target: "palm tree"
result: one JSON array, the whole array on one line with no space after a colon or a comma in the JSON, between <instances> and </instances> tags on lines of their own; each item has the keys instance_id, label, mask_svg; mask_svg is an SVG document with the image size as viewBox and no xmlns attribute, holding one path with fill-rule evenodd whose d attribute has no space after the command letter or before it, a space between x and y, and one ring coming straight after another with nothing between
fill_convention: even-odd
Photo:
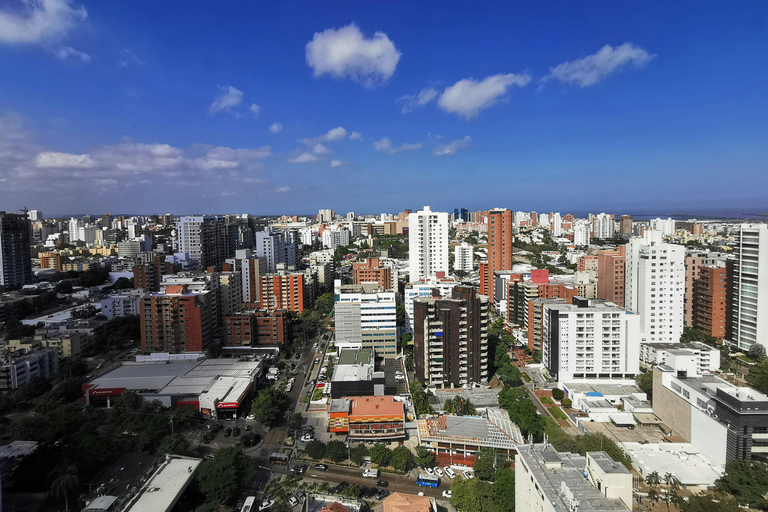
<instances>
[{"instance_id":1,"label":"palm tree","mask_svg":"<svg viewBox=\"0 0 768 512\"><path fill-rule=\"evenodd\" d=\"M651 489L648 494L648 499L652 506L654 504L658 501L659 496L656 490L655 489Z\"/></svg>"},{"instance_id":2,"label":"palm tree","mask_svg":"<svg viewBox=\"0 0 768 512\"><path fill-rule=\"evenodd\" d=\"M69 511L68 506L68 499L71 494L79 489L79 484L78 471L76 465L70 465L66 467L59 467L52 473L54 477L51 485L50 494L57 498L65 500L65 507L67 512Z\"/></svg>"},{"instance_id":3,"label":"palm tree","mask_svg":"<svg viewBox=\"0 0 768 512\"><path fill-rule=\"evenodd\" d=\"M645 480L648 485L652 487L655 487L659 485L661 481L660 474L659 476L658 472L655 471L647 475Z\"/></svg>"},{"instance_id":4,"label":"palm tree","mask_svg":"<svg viewBox=\"0 0 768 512\"><path fill-rule=\"evenodd\" d=\"M665 499L668 511L669 509L670 501L673 501L671 496L677 496L676 492L680 487L680 483L678 479L673 475L668 472L664 476L664 482L667 487Z\"/></svg>"}]
</instances>

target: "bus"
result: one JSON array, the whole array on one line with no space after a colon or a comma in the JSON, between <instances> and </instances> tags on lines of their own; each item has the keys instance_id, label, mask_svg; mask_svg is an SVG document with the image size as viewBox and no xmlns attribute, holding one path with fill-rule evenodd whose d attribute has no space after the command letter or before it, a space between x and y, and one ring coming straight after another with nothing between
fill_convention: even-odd
<instances>
[{"instance_id":1,"label":"bus","mask_svg":"<svg viewBox=\"0 0 768 512\"><path fill-rule=\"evenodd\" d=\"M247 497L241 509L241 512L254 512L255 498L254 496L250 496L248 497Z\"/></svg>"},{"instance_id":2,"label":"bus","mask_svg":"<svg viewBox=\"0 0 768 512\"><path fill-rule=\"evenodd\" d=\"M270 464L287 465L289 460L287 455L283 453L270 453Z\"/></svg>"},{"instance_id":3,"label":"bus","mask_svg":"<svg viewBox=\"0 0 768 512\"><path fill-rule=\"evenodd\" d=\"M420 486L437 488L439 485L439 478L435 476L430 475L426 473L422 473L418 476L416 484Z\"/></svg>"}]
</instances>

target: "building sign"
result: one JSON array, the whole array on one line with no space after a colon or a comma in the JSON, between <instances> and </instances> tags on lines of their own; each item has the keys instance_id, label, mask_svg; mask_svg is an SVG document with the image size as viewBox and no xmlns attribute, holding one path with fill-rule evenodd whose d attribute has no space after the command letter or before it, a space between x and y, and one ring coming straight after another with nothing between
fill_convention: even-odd
<instances>
[{"instance_id":1,"label":"building sign","mask_svg":"<svg viewBox=\"0 0 768 512\"><path fill-rule=\"evenodd\" d=\"M216 407L219 409L234 408L238 408L240 403L236 402L219 402Z\"/></svg>"},{"instance_id":2,"label":"building sign","mask_svg":"<svg viewBox=\"0 0 768 512\"><path fill-rule=\"evenodd\" d=\"M126 388L99 388L93 389L93 387L90 391L90 397L101 396L109 396L120 395L125 392Z\"/></svg>"}]
</instances>

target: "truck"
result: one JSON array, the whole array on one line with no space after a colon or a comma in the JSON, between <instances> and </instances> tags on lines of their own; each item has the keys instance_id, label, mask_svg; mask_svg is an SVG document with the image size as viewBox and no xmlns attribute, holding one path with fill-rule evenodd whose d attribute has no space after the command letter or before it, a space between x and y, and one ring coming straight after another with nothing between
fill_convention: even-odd
<instances>
[{"instance_id":1,"label":"truck","mask_svg":"<svg viewBox=\"0 0 768 512\"><path fill-rule=\"evenodd\" d=\"M370 478L378 478L379 476L379 469L377 468L366 468L363 473L363 477Z\"/></svg>"}]
</instances>

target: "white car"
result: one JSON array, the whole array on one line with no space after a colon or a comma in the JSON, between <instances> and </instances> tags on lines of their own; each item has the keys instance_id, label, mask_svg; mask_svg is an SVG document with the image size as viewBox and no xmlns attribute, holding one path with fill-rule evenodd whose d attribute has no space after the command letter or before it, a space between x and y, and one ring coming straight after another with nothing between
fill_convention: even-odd
<instances>
[{"instance_id":1,"label":"white car","mask_svg":"<svg viewBox=\"0 0 768 512\"><path fill-rule=\"evenodd\" d=\"M434 469L435 473L438 477L444 477L444 473L443 470L438 467Z\"/></svg>"},{"instance_id":2,"label":"white car","mask_svg":"<svg viewBox=\"0 0 768 512\"><path fill-rule=\"evenodd\" d=\"M429 475L433 475L433 477L435 473L432 467L426 467L425 470Z\"/></svg>"},{"instance_id":3,"label":"white car","mask_svg":"<svg viewBox=\"0 0 768 512\"><path fill-rule=\"evenodd\" d=\"M246 420L255 420L255 415L253 414L249 414L248 416L247 414Z\"/></svg>"},{"instance_id":4,"label":"white car","mask_svg":"<svg viewBox=\"0 0 768 512\"><path fill-rule=\"evenodd\" d=\"M442 496L445 498L451 498L452 495L451 490L446 490L442 492Z\"/></svg>"},{"instance_id":5,"label":"white car","mask_svg":"<svg viewBox=\"0 0 768 512\"><path fill-rule=\"evenodd\" d=\"M298 498L295 496L291 495L288 499L288 502L291 507L296 506L299 502Z\"/></svg>"},{"instance_id":6,"label":"white car","mask_svg":"<svg viewBox=\"0 0 768 512\"><path fill-rule=\"evenodd\" d=\"M454 479L456 475L455 471L449 467L445 467L444 469L445 473L450 479Z\"/></svg>"},{"instance_id":7,"label":"white car","mask_svg":"<svg viewBox=\"0 0 768 512\"><path fill-rule=\"evenodd\" d=\"M470 479L474 478L474 472L470 470L466 470L468 471L464 471L463 474L466 479Z\"/></svg>"},{"instance_id":8,"label":"white car","mask_svg":"<svg viewBox=\"0 0 768 512\"><path fill-rule=\"evenodd\" d=\"M264 511L270 509L273 504L274 506L275 501L273 498L262 503L259 507L259 511Z\"/></svg>"},{"instance_id":9,"label":"white car","mask_svg":"<svg viewBox=\"0 0 768 512\"><path fill-rule=\"evenodd\" d=\"M311 442L315 440L315 439L314 435L310 434L306 434L302 436L300 440L303 442Z\"/></svg>"}]
</instances>

